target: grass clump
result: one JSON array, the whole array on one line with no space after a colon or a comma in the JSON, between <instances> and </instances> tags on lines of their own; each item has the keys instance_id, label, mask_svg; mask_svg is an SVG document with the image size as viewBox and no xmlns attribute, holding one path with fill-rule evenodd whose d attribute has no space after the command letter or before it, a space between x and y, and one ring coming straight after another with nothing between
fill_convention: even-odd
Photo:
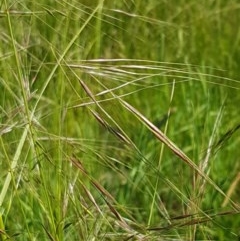
<instances>
[{"instance_id":1,"label":"grass clump","mask_svg":"<svg viewBox=\"0 0 240 241\"><path fill-rule=\"evenodd\" d=\"M239 9L237 1L187 2L182 0L178 2L149 0L148 4L138 1L123 2L119 1L43 1L37 3L29 2L2 1L0 13L2 21L1 27L0 74L0 164L1 168L0 189L0 240L190 240L239 240L239 185L238 136L239 126L238 117L239 88L238 71L239 33L232 29L239 23Z\"/></svg>"}]
</instances>

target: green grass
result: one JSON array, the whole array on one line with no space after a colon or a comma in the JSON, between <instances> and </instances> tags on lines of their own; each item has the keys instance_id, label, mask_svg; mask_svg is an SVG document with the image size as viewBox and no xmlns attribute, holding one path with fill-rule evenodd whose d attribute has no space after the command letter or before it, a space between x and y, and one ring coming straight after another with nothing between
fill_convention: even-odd
<instances>
[{"instance_id":1,"label":"green grass","mask_svg":"<svg viewBox=\"0 0 240 241\"><path fill-rule=\"evenodd\" d=\"M237 27L240 21L240 6L236 0L228 1L159 1L155 0L143 1L74 1L6 1L1 2L0 95L0 240L202 240L239 240L240 235L239 194L240 176L239 147L239 74L240 32Z\"/></svg>"}]
</instances>

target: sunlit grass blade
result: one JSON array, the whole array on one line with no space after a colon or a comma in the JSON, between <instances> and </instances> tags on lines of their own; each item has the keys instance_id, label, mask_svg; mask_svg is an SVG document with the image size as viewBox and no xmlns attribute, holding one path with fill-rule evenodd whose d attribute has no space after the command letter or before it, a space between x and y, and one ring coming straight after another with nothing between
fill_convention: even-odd
<instances>
[{"instance_id":1,"label":"sunlit grass blade","mask_svg":"<svg viewBox=\"0 0 240 241\"><path fill-rule=\"evenodd\" d=\"M2 207L6 194L9 188L10 183L14 175L14 172L19 160L23 146L26 140L29 129L29 125L28 125L25 127L20 140L17 148L13 159L11 163L10 170L8 173L1 191L0 196L0 208Z\"/></svg>"}]
</instances>

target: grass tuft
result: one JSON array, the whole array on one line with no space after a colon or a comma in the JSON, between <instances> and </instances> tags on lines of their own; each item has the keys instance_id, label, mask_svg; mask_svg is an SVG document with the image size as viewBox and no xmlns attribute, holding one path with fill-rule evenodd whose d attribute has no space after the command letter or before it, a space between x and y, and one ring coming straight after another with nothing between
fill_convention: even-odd
<instances>
[{"instance_id":1,"label":"grass tuft","mask_svg":"<svg viewBox=\"0 0 240 241\"><path fill-rule=\"evenodd\" d=\"M211 240L238 240L240 219L239 188L239 124L238 118L239 88L239 72L240 32L232 27L240 23L239 5L236 0L224 1L187 2L183 0L177 2L150 0L146 3L142 1L64 1L5 1L0 6L1 29L0 70L0 240Z\"/></svg>"}]
</instances>

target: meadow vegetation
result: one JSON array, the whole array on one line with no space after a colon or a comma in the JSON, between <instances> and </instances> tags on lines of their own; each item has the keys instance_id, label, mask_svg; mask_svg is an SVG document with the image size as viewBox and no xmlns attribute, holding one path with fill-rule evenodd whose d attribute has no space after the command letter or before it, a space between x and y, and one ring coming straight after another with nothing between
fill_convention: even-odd
<instances>
[{"instance_id":1,"label":"meadow vegetation","mask_svg":"<svg viewBox=\"0 0 240 241\"><path fill-rule=\"evenodd\" d=\"M159 0L103 1L50 0L30 1L2 0L0 12L0 36L1 40L0 57L0 240L87 240L240 240L240 234L240 187L239 111L240 95L239 69L240 55L240 6L237 0L185 1Z\"/></svg>"}]
</instances>

